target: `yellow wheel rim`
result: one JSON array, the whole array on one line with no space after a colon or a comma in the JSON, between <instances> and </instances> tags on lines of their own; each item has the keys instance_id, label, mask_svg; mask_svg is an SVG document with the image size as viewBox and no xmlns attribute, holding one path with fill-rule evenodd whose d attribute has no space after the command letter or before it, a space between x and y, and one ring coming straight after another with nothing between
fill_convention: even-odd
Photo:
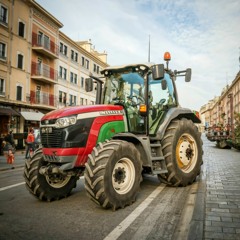
<instances>
[{"instance_id":1,"label":"yellow wheel rim","mask_svg":"<svg viewBox=\"0 0 240 240\"><path fill-rule=\"evenodd\" d=\"M176 152L176 158L178 166L183 172L187 173L191 172L194 168L197 162L198 154L197 145L195 140L190 134L186 134L181 135L177 143Z\"/></svg>"}]
</instances>

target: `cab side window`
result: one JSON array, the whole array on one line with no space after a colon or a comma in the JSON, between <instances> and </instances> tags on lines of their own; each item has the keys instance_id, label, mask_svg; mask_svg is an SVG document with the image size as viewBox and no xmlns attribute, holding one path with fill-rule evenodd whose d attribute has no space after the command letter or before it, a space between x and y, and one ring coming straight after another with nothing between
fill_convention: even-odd
<instances>
[{"instance_id":1,"label":"cab side window","mask_svg":"<svg viewBox=\"0 0 240 240\"><path fill-rule=\"evenodd\" d=\"M150 80L149 91L149 120L150 134L155 134L159 126L159 124L164 114L168 109L177 105L175 96L174 87L169 75L165 73L164 79L160 80Z\"/></svg>"}]
</instances>

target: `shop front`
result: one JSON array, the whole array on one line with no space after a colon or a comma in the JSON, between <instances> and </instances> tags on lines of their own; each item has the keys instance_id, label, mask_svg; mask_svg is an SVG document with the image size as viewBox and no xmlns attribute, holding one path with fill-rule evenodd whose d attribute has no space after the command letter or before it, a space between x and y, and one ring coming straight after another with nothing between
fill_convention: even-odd
<instances>
[{"instance_id":1,"label":"shop front","mask_svg":"<svg viewBox=\"0 0 240 240\"><path fill-rule=\"evenodd\" d=\"M9 132L11 130L13 130L13 133L19 132L20 130L20 116L21 116L19 112L15 110L11 107L4 106L0 106L0 154L2 154L2 142L4 138Z\"/></svg>"}]
</instances>

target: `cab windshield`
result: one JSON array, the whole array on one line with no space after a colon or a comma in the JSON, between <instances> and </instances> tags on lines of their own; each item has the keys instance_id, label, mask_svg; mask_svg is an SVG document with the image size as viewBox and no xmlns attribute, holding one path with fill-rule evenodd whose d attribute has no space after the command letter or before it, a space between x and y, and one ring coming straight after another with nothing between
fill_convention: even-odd
<instances>
[{"instance_id":1,"label":"cab windshield","mask_svg":"<svg viewBox=\"0 0 240 240\"><path fill-rule=\"evenodd\" d=\"M144 85L144 78L137 72L130 72L126 73L114 73L109 77L106 80L105 85L104 104L125 104L129 102L130 100L136 103L136 104L140 102L144 101L144 91L143 93Z\"/></svg>"}]
</instances>

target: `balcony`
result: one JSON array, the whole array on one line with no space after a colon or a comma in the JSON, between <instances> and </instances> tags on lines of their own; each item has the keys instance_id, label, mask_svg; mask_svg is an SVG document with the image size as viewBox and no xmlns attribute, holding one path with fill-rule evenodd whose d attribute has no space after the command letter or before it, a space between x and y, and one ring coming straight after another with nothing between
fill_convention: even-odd
<instances>
[{"instance_id":1,"label":"balcony","mask_svg":"<svg viewBox=\"0 0 240 240\"><path fill-rule=\"evenodd\" d=\"M31 67L31 75L32 79L39 80L48 83L56 84L57 83L58 75L56 70L45 64L41 64L36 62L32 62Z\"/></svg>"},{"instance_id":2,"label":"balcony","mask_svg":"<svg viewBox=\"0 0 240 240\"><path fill-rule=\"evenodd\" d=\"M30 91L30 102L31 104L42 105L42 107L53 108L53 107L56 108L58 103L58 98L54 95L46 92L36 91Z\"/></svg>"},{"instance_id":3,"label":"balcony","mask_svg":"<svg viewBox=\"0 0 240 240\"><path fill-rule=\"evenodd\" d=\"M49 40L45 38L45 39L41 37L41 36L36 33L33 32L32 35L32 49L42 54L47 56L52 59L57 59L59 55L58 46L54 42Z\"/></svg>"}]
</instances>

